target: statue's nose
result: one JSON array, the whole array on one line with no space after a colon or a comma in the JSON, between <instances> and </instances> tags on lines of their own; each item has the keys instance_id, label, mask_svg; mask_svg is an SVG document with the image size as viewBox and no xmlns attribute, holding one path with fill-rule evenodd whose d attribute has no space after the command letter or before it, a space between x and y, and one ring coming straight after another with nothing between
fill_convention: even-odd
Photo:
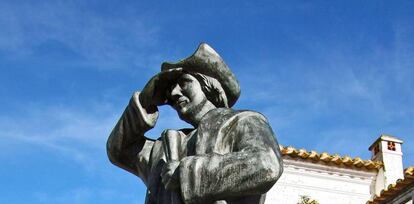
<instances>
[{"instance_id":1,"label":"statue's nose","mask_svg":"<svg viewBox=\"0 0 414 204\"><path fill-rule=\"evenodd\" d=\"M172 89L171 91L171 95L173 99L178 97L182 96L182 91L180 86L178 85L180 84L176 84Z\"/></svg>"}]
</instances>

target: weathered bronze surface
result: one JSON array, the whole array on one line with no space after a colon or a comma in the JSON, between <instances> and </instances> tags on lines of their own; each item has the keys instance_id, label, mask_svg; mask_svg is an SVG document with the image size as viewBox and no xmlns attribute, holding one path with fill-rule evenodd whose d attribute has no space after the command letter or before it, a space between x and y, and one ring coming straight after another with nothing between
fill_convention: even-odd
<instances>
[{"instance_id":1,"label":"weathered bronze surface","mask_svg":"<svg viewBox=\"0 0 414 204\"><path fill-rule=\"evenodd\" d=\"M240 95L240 89L238 81L220 56L208 44L202 43L193 55L176 63L163 63L160 73L151 78L142 91L134 93L128 105L109 137L107 144L108 157L112 163L140 177L147 187L146 204L175 204L184 203L211 204L260 204L264 202L266 192L271 188L282 174L283 168L281 156L275 136L265 117L259 113L252 111L231 109ZM165 130L159 139L153 140L144 136L147 131L154 127L158 118L158 106L167 104L175 109L181 119L192 125L194 129Z\"/></svg>"}]
</instances>

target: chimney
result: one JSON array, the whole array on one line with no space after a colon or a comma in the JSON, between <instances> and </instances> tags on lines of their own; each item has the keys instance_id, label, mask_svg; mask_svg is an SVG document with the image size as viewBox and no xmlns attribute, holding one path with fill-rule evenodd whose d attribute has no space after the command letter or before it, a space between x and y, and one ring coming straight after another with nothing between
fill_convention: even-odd
<instances>
[{"instance_id":1,"label":"chimney","mask_svg":"<svg viewBox=\"0 0 414 204\"><path fill-rule=\"evenodd\" d=\"M372 156L371 160L375 161L379 161L383 163L383 167L379 169L376 180L375 187L375 194L379 195L382 189L386 189L389 185L395 183L399 179L404 179L402 156L403 156L402 149L402 145L403 141L395 137L387 135L382 135L368 148L372 152Z\"/></svg>"}]
</instances>

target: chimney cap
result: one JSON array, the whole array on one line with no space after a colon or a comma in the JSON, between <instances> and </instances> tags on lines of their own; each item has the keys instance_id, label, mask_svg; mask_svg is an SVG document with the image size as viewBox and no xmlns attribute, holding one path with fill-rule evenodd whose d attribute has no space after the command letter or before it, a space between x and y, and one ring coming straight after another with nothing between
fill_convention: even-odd
<instances>
[{"instance_id":1,"label":"chimney cap","mask_svg":"<svg viewBox=\"0 0 414 204\"><path fill-rule=\"evenodd\" d=\"M381 141L388 141L402 144L404 142L396 137L384 134L379 135L381 136L369 147L370 152L374 147L375 145Z\"/></svg>"}]
</instances>

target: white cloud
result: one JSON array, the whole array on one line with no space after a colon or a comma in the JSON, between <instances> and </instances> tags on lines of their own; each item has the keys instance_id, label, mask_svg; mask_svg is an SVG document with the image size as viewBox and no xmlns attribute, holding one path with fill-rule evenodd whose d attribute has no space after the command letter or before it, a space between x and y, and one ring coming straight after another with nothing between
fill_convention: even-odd
<instances>
[{"instance_id":1,"label":"white cloud","mask_svg":"<svg viewBox=\"0 0 414 204\"><path fill-rule=\"evenodd\" d=\"M81 112L77 110L60 107L48 107L36 105L25 107L25 114L18 114L15 116L8 115L0 117L0 138L4 139L32 144L34 148L40 147L44 148L48 148L57 154L61 154L68 158L72 159L80 164L87 170L94 170L104 156L97 157L101 159L94 158L99 154L104 153L106 139L116 118L110 114L104 116L100 116L95 112Z\"/></svg>"},{"instance_id":2,"label":"white cloud","mask_svg":"<svg viewBox=\"0 0 414 204\"><path fill-rule=\"evenodd\" d=\"M79 180L81 186L76 187L70 186L61 190L57 189L53 190L40 190L32 193L27 199L37 203L57 203L61 204L70 203L78 204L89 203L139 203L143 202L145 195L145 188L139 179L124 171L111 165L106 156L106 141L111 130L115 125L125 107L115 107L107 104L101 106L86 104L80 109L56 105L51 107L29 104L23 109L24 114L8 115L0 117L0 141L8 141L13 147L6 149L6 154L13 158L14 153L21 150L19 146L23 142L25 148L30 148L30 152L39 149L47 150L56 157L61 157L65 160L69 160L70 165L79 166L79 172L65 172L69 175L78 174L82 178L86 175L88 179L99 179L97 183L82 187L83 180ZM157 127L147 134L156 138L164 128L179 128L185 126L178 118L175 112L168 107L162 107Z\"/></svg>"},{"instance_id":3,"label":"white cloud","mask_svg":"<svg viewBox=\"0 0 414 204\"><path fill-rule=\"evenodd\" d=\"M57 46L66 51L70 55L74 55L72 59L65 62L65 64L76 63L80 63L90 66L95 65L104 68L115 66L119 69L123 65L134 65L138 66L153 65L156 60L159 64L159 54L150 54L145 50L151 47L157 45L158 28L156 25L147 23L144 16L137 16L129 15L126 11L120 16L106 16L94 11L84 3L80 2L58 1L42 2L15 4L4 3L0 9L0 24L2 28L0 32L0 51L4 51L11 58L27 57L31 55L46 55L41 57L46 58L55 51L43 50L39 52L39 49L60 49L52 46Z\"/></svg>"},{"instance_id":4,"label":"white cloud","mask_svg":"<svg viewBox=\"0 0 414 204\"><path fill-rule=\"evenodd\" d=\"M115 125L122 112L124 107L115 108L110 105L94 106L87 109L88 103L81 110L57 105L49 107L42 105L27 105L24 109L25 114L22 115L18 114L15 116L8 115L0 117L0 139L27 143L33 145L34 148L40 147L50 149L51 151L64 156L76 162L89 172L97 170L103 161L107 162L106 153L106 141L112 129ZM181 128L190 126L180 121L176 113L170 107L163 107L156 127L147 134L157 139L164 128Z\"/></svg>"},{"instance_id":5,"label":"white cloud","mask_svg":"<svg viewBox=\"0 0 414 204\"><path fill-rule=\"evenodd\" d=\"M245 63L241 69L248 70L254 67L254 71L246 72L239 76L243 93L241 100L247 109L254 109L264 113L269 119L279 138L286 145L291 145L335 153L349 154L355 156L365 155L364 160L369 158L368 146L382 133L394 134L403 139L409 139L411 128L407 128L414 115L412 108L414 100L411 93L412 86L414 73L411 67L412 46L410 47L408 36L404 39L400 36L401 41L395 50L374 46L365 48L373 52L363 52L360 57L355 53L351 43L344 42L340 45L332 45L328 46L306 41L300 43L314 57L311 62L304 59L284 59L283 65L277 57L266 59L252 58L250 62Z\"/></svg>"}]
</instances>

